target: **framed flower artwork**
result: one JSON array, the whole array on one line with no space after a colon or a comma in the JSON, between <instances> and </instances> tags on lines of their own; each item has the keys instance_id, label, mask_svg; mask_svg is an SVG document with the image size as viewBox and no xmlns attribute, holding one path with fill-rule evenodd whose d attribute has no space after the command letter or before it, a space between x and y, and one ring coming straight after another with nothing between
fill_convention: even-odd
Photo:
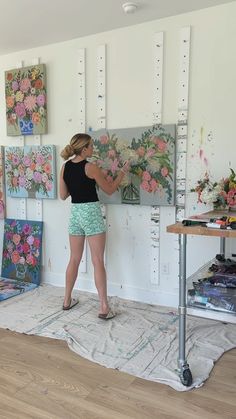
<instances>
[{"instance_id":1,"label":"framed flower artwork","mask_svg":"<svg viewBox=\"0 0 236 419\"><path fill-rule=\"evenodd\" d=\"M125 177L118 191L110 196L99 189L98 191L100 200L104 203L125 204L154 205L166 206L170 205L174 205L175 175L175 125L156 125L145 127L111 130L100 130L91 134L94 140L94 154L92 159L102 170L108 182L114 180L118 172L127 160L131 163L129 172Z\"/></svg>"},{"instance_id":2,"label":"framed flower artwork","mask_svg":"<svg viewBox=\"0 0 236 419\"><path fill-rule=\"evenodd\" d=\"M18 280L22 282L30 282L39 285L40 281L41 258L42 248L42 238L43 222L39 221L32 221L9 219L5 219L4 228L3 248L2 259L2 268L1 277L9 279Z\"/></svg>"},{"instance_id":3,"label":"framed flower artwork","mask_svg":"<svg viewBox=\"0 0 236 419\"><path fill-rule=\"evenodd\" d=\"M46 86L46 69L44 64L40 64L38 65L24 67L6 71L5 74L5 86L6 108L6 117L7 135L11 136L28 135L36 135L45 134L47 131L47 109Z\"/></svg>"},{"instance_id":4,"label":"framed flower artwork","mask_svg":"<svg viewBox=\"0 0 236 419\"><path fill-rule=\"evenodd\" d=\"M56 198L56 181L55 158L55 146L51 145L45 145L43 146L6 147L5 148L5 171L6 193L8 196L15 197L38 199L52 199Z\"/></svg>"}]
</instances>

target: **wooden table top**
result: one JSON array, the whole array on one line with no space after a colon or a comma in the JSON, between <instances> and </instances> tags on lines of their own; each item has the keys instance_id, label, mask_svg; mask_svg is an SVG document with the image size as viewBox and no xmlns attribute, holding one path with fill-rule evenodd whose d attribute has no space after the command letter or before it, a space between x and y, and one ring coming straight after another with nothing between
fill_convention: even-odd
<instances>
[{"instance_id":1,"label":"wooden table top","mask_svg":"<svg viewBox=\"0 0 236 419\"><path fill-rule=\"evenodd\" d=\"M175 224L167 226L167 232L178 234L185 234L206 236L210 236L230 238L236 238L236 230L232 230L212 228L207 227L203 225L197 225L185 226L180 222L175 223ZM201 220L226 216L229 217L236 217L236 212L220 211L210 211L205 213L190 217L188 218L195 220L201 219Z\"/></svg>"}]
</instances>

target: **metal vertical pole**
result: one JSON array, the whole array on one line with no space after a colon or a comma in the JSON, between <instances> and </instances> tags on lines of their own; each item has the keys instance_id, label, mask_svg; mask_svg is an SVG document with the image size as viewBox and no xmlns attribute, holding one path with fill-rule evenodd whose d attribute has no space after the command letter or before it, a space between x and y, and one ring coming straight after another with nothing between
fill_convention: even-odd
<instances>
[{"instance_id":1,"label":"metal vertical pole","mask_svg":"<svg viewBox=\"0 0 236 419\"><path fill-rule=\"evenodd\" d=\"M185 353L185 347L186 325L186 243L187 239L185 234L180 234L179 237L179 295L179 308L178 306L179 312L179 357L178 361L179 365L179 368L186 364Z\"/></svg>"}]
</instances>

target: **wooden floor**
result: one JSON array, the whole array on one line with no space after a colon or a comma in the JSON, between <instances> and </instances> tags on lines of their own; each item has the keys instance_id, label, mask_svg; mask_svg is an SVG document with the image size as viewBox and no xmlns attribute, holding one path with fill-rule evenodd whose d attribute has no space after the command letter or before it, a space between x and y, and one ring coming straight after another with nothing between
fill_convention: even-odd
<instances>
[{"instance_id":1,"label":"wooden floor","mask_svg":"<svg viewBox=\"0 0 236 419\"><path fill-rule=\"evenodd\" d=\"M105 368L84 359L71 351L65 342L36 336L29 336L0 329L0 419L7 419L50 419L69 419L73 418L92 419L118 419L131 418L140 419L153 418L209 419L221 419L236 418L236 349L224 354L213 369L212 374L203 387L187 392L177 392L168 386L136 378L127 374L114 370Z\"/></svg>"}]
</instances>

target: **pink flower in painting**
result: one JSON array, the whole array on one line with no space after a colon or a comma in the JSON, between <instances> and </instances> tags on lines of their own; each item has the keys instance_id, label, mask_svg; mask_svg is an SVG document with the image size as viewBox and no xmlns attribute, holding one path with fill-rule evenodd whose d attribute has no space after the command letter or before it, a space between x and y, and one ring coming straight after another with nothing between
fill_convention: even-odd
<instances>
[{"instance_id":1,"label":"pink flower in painting","mask_svg":"<svg viewBox=\"0 0 236 419\"><path fill-rule=\"evenodd\" d=\"M26 260L27 264L32 265L35 263L34 256L33 258L32 254L28 254L26 257Z\"/></svg>"},{"instance_id":2,"label":"pink flower in painting","mask_svg":"<svg viewBox=\"0 0 236 419\"><path fill-rule=\"evenodd\" d=\"M20 242L21 236L18 234L14 234L12 240L15 245L18 245Z\"/></svg>"},{"instance_id":3,"label":"pink flower in painting","mask_svg":"<svg viewBox=\"0 0 236 419\"><path fill-rule=\"evenodd\" d=\"M161 170L161 174L164 178L165 177L167 176L169 172L167 168L165 167L164 166Z\"/></svg>"},{"instance_id":4,"label":"pink flower in painting","mask_svg":"<svg viewBox=\"0 0 236 419\"><path fill-rule=\"evenodd\" d=\"M146 157L149 158L153 156L156 152L156 150L152 148L151 148L147 150Z\"/></svg>"},{"instance_id":5,"label":"pink flower in painting","mask_svg":"<svg viewBox=\"0 0 236 419\"><path fill-rule=\"evenodd\" d=\"M158 139L157 146L159 151L162 152L166 152L167 148L167 145L165 141L161 139Z\"/></svg>"},{"instance_id":6,"label":"pink flower in painting","mask_svg":"<svg viewBox=\"0 0 236 419\"><path fill-rule=\"evenodd\" d=\"M44 106L45 104L45 95L43 94L39 94L41 95L38 95L36 100L38 105L40 106Z\"/></svg>"},{"instance_id":7,"label":"pink flower in painting","mask_svg":"<svg viewBox=\"0 0 236 419\"><path fill-rule=\"evenodd\" d=\"M12 157L12 161L13 165L17 166L19 164L20 160L19 156L17 155L13 155Z\"/></svg>"},{"instance_id":8,"label":"pink flower in painting","mask_svg":"<svg viewBox=\"0 0 236 419\"><path fill-rule=\"evenodd\" d=\"M11 259L14 264L17 264L19 261L20 257L18 252L16 251L14 251L11 256Z\"/></svg>"},{"instance_id":9,"label":"pink flower in painting","mask_svg":"<svg viewBox=\"0 0 236 419\"><path fill-rule=\"evenodd\" d=\"M28 95L28 97L27 95L24 101L24 104L27 111L31 112L35 109L36 105L36 97L32 95Z\"/></svg>"},{"instance_id":10,"label":"pink flower in painting","mask_svg":"<svg viewBox=\"0 0 236 419\"><path fill-rule=\"evenodd\" d=\"M227 198L227 202L229 206L235 206L236 204L236 188L232 189L228 192Z\"/></svg>"},{"instance_id":11,"label":"pink flower in painting","mask_svg":"<svg viewBox=\"0 0 236 419\"><path fill-rule=\"evenodd\" d=\"M35 236L32 235L28 236L27 241L27 242L30 246L33 245L34 241L34 237Z\"/></svg>"},{"instance_id":12,"label":"pink flower in painting","mask_svg":"<svg viewBox=\"0 0 236 419\"><path fill-rule=\"evenodd\" d=\"M43 165L45 161L45 158L41 155L43 154L37 154L36 157L36 163L40 165Z\"/></svg>"},{"instance_id":13,"label":"pink flower in painting","mask_svg":"<svg viewBox=\"0 0 236 419\"><path fill-rule=\"evenodd\" d=\"M29 244L26 242L23 244L23 251L25 254L29 252L30 248Z\"/></svg>"},{"instance_id":14,"label":"pink flower in painting","mask_svg":"<svg viewBox=\"0 0 236 419\"><path fill-rule=\"evenodd\" d=\"M52 183L48 181L49 182L46 182L45 186L46 184L46 187L47 191L51 191L52 189Z\"/></svg>"},{"instance_id":15,"label":"pink flower in painting","mask_svg":"<svg viewBox=\"0 0 236 419\"><path fill-rule=\"evenodd\" d=\"M14 104L15 104L14 97L12 96L8 96L6 99L6 103L8 108L13 108Z\"/></svg>"},{"instance_id":16,"label":"pink flower in painting","mask_svg":"<svg viewBox=\"0 0 236 419\"><path fill-rule=\"evenodd\" d=\"M112 163L110 169L113 174L118 170L118 165L119 163L117 159L115 159Z\"/></svg>"},{"instance_id":17,"label":"pink flower in painting","mask_svg":"<svg viewBox=\"0 0 236 419\"><path fill-rule=\"evenodd\" d=\"M35 173L34 171L33 178L36 183L41 183L42 179L42 175L41 173L36 171Z\"/></svg>"},{"instance_id":18,"label":"pink flower in painting","mask_svg":"<svg viewBox=\"0 0 236 419\"><path fill-rule=\"evenodd\" d=\"M30 89L31 85L30 80L27 78L23 79L20 82L20 90L25 93Z\"/></svg>"},{"instance_id":19,"label":"pink flower in painting","mask_svg":"<svg viewBox=\"0 0 236 419\"><path fill-rule=\"evenodd\" d=\"M145 171L144 171L142 175L142 179L145 181L150 181L151 180L151 176L149 172Z\"/></svg>"},{"instance_id":20,"label":"pink flower in painting","mask_svg":"<svg viewBox=\"0 0 236 419\"><path fill-rule=\"evenodd\" d=\"M17 103L15 107L15 112L18 117L21 118L25 117L26 113L25 107L24 103Z\"/></svg>"},{"instance_id":21,"label":"pink flower in painting","mask_svg":"<svg viewBox=\"0 0 236 419\"><path fill-rule=\"evenodd\" d=\"M17 81L13 81L12 83L12 87L13 91L17 91L19 87L19 85Z\"/></svg>"},{"instance_id":22,"label":"pink flower in painting","mask_svg":"<svg viewBox=\"0 0 236 419\"><path fill-rule=\"evenodd\" d=\"M26 154L23 158L23 163L26 167L30 167L30 166L32 162L31 158L27 155Z\"/></svg>"},{"instance_id":23,"label":"pink flower in painting","mask_svg":"<svg viewBox=\"0 0 236 419\"><path fill-rule=\"evenodd\" d=\"M138 156L143 157L145 154L145 149L142 145L141 147L139 147L136 151L138 155Z\"/></svg>"},{"instance_id":24,"label":"pink flower in painting","mask_svg":"<svg viewBox=\"0 0 236 419\"><path fill-rule=\"evenodd\" d=\"M40 246L40 239L36 238L34 240L34 246L37 248L41 247Z\"/></svg>"},{"instance_id":25,"label":"pink flower in painting","mask_svg":"<svg viewBox=\"0 0 236 419\"><path fill-rule=\"evenodd\" d=\"M52 170L51 164L49 163L47 163L43 165L43 170L44 170L46 174L51 174Z\"/></svg>"},{"instance_id":26,"label":"pink flower in painting","mask_svg":"<svg viewBox=\"0 0 236 419\"><path fill-rule=\"evenodd\" d=\"M21 187L25 187L26 181L25 177L24 176L20 176L19 179L19 186Z\"/></svg>"},{"instance_id":27,"label":"pink flower in painting","mask_svg":"<svg viewBox=\"0 0 236 419\"><path fill-rule=\"evenodd\" d=\"M102 135L101 137L100 135L100 140L101 144L105 145L106 144L109 142L108 136L104 135Z\"/></svg>"},{"instance_id":28,"label":"pink flower in painting","mask_svg":"<svg viewBox=\"0 0 236 419\"><path fill-rule=\"evenodd\" d=\"M144 181L146 180L142 181L140 187L147 192L149 192L150 188L148 181Z\"/></svg>"},{"instance_id":29,"label":"pink flower in painting","mask_svg":"<svg viewBox=\"0 0 236 419\"><path fill-rule=\"evenodd\" d=\"M32 229L31 225L27 224L24 224L23 229L22 228L23 233L27 235L31 233Z\"/></svg>"},{"instance_id":30,"label":"pink flower in painting","mask_svg":"<svg viewBox=\"0 0 236 419\"><path fill-rule=\"evenodd\" d=\"M155 179L151 179L150 184L150 188L152 192L156 192L156 191L158 188L158 184L156 180Z\"/></svg>"}]
</instances>

